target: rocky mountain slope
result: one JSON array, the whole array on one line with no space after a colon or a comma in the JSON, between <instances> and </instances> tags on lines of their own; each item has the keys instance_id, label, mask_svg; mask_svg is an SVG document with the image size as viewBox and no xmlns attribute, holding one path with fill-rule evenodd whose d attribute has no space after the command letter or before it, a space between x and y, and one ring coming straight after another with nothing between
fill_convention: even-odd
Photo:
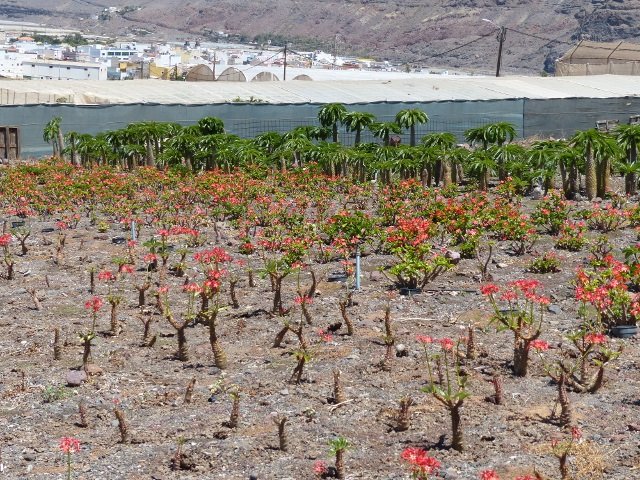
<instances>
[{"instance_id":1,"label":"rocky mountain slope","mask_svg":"<svg viewBox=\"0 0 640 480\"><path fill-rule=\"evenodd\" d=\"M99 15L105 7L114 5L110 0L64 0L53 4L48 0L29 0L28 7L14 0L0 0L0 15L8 18L47 23L63 27L80 27L87 31L109 35L132 35L144 38L212 39L219 30L244 39L281 44L286 39L296 48L319 48L344 54L352 53L428 67L452 68L488 72L494 69L498 47L496 25L508 27L504 49L503 68L505 73L540 73L546 65L550 70L554 59L581 38L602 41L624 39L635 42L640 36L640 0L443 0L315 0L131 0L131 5L120 5L124 12Z\"/></svg>"}]
</instances>

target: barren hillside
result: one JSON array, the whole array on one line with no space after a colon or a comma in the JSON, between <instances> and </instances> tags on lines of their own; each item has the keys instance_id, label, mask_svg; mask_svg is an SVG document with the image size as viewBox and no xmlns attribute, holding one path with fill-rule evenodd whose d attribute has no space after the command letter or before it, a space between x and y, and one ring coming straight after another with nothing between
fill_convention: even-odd
<instances>
[{"instance_id":1,"label":"barren hillside","mask_svg":"<svg viewBox=\"0 0 640 480\"><path fill-rule=\"evenodd\" d=\"M84 0L62 1L54 5L48 0L29 0L28 7L15 1L0 0L0 14L8 18L47 23L110 35L132 35L144 38L214 38L214 32L221 31L250 40L264 41L270 39L277 44L286 39L299 48L322 48L331 52L335 47L340 55L352 53L428 66L493 71L497 52L496 27L483 18L508 27L503 64L505 73L540 73L546 63L568 49L575 40L582 38L603 41L622 39L633 41L640 37L640 0L543 0L539 1L515 0L394 0L319 0L315 1L289 0L138 0L118 5L132 11L98 17L104 6L113 6L110 0Z\"/></svg>"}]
</instances>

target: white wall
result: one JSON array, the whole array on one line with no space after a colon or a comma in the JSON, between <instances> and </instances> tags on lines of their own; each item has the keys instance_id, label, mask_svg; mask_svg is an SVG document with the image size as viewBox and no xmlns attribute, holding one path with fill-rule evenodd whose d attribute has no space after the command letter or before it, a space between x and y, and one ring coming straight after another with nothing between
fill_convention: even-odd
<instances>
[{"instance_id":1,"label":"white wall","mask_svg":"<svg viewBox=\"0 0 640 480\"><path fill-rule=\"evenodd\" d=\"M64 80L107 80L107 70L105 66L101 65L89 64L83 65L59 63L53 63L23 62L23 76L35 79Z\"/></svg>"}]
</instances>

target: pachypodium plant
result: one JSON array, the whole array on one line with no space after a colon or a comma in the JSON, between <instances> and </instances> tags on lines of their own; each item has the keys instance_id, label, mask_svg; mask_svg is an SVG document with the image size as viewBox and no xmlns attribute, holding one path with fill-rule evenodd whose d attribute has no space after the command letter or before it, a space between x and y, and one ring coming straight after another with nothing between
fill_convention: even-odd
<instances>
[{"instance_id":1,"label":"pachypodium plant","mask_svg":"<svg viewBox=\"0 0 640 480\"><path fill-rule=\"evenodd\" d=\"M417 339L423 345L426 357L428 376L428 385L422 388L423 392L431 394L436 400L446 407L450 415L452 435L451 447L457 451L464 451L463 431L461 421L461 411L464 401L470 394L466 389L468 378L461 369L459 360L461 356L458 351L459 344L448 338L437 340L421 334ZM432 364L438 358L443 370L443 375L438 375L439 378L435 379ZM428 344L439 343L441 352L435 355L429 352Z\"/></svg>"},{"instance_id":2,"label":"pachypodium plant","mask_svg":"<svg viewBox=\"0 0 640 480\"><path fill-rule=\"evenodd\" d=\"M572 478L570 468L569 458L573 455L582 439L582 433L580 429L576 427L572 427L571 432L571 437L564 440L560 440L556 438L552 439L551 444L551 451L558 461L558 466L561 480Z\"/></svg>"},{"instance_id":3,"label":"pachypodium plant","mask_svg":"<svg viewBox=\"0 0 640 480\"><path fill-rule=\"evenodd\" d=\"M494 284L486 284L481 287L481 293L487 296L494 310L491 321L499 332L509 330L514 334L513 369L516 376L523 377L527 375L530 347L532 342L539 338L542 332L542 325L545 309L550 302L548 298L536 293L541 284L538 280L523 279L512 282L502 289Z\"/></svg>"},{"instance_id":4,"label":"pachypodium plant","mask_svg":"<svg viewBox=\"0 0 640 480\"><path fill-rule=\"evenodd\" d=\"M546 374L558 383L562 374L567 386L577 393L594 393L602 387L604 379L605 367L612 361L618 358L623 351L623 347L613 348L609 345L609 339L603 334L587 326L583 326L579 330L568 333L566 338L573 344L573 349L569 350L563 349L561 353L561 358L550 364L544 363ZM542 345L533 345L534 350L541 352L548 349L546 342L538 340Z\"/></svg>"},{"instance_id":5,"label":"pachypodium plant","mask_svg":"<svg viewBox=\"0 0 640 480\"><path fill-rule=\"evenodd\" d=\"M580 251L589 241L585 238L586 224L584 221L571 222L573 221L568 221L561 226L555 246L558 249L574 252Z\"/></svg>"},{"instance_id":6,"label":"pachypodium plant","mask_svg":"<svg viewBox=\"0 0 640 480\"><path fill-rule=\"evenodd\" d=\"M352 445L345 438L341 436L329 442L330 450L331 454L335 456L335 466L336 478L340 480L345 480L345 470L344 457L346 450L350 449Z\"/></svg>"},{"instance_id":7,"label":"pachypodium plant","mask_svg":"<svg viewBox=\"0 0 640 480\"><path fill-rule=\"evenodd\" d=\"M547 251L542 255L532 260L528 265L527 270L532 273L542 274L549 273L555 273L560 271L560 260L557 255L551 251Z\"/></svg>"},{"instance_id":8,"label":"pachypodium plant","mask_svg":"<svg viewBox=\"0 0 640 480\"><path fill-rule=\"evenodd\" d=\"M579 268L576 277L576 299L584 304L589 304L594 307L596 314L596 322L600 325L601 329L608 328L618 325L634 325L640 317L640 295L630 292L628 285L633 279L632 271L629 266L608 254L592 268Z\"/></svg>"},{"instance_id":9,"label":"pachypodium plant","mask_svg":"<svg viewBox=\"0 0 640 480\"><path fill-rule=\"evenodd\" d=\"M386 232L386 241L391 251L399 261L387 271L395 277L395 283L399 288L416 289L423 288L433 280L454 266L445 255L446 252L435 250L431 242L435 229L430 221L422 218L416 217L398 220L397 225L388 228Z\"/></svg>"},{"instance_id":10,"label":"pachypodium plant","mask_svg":"<svg viewBox=\"0 0 640 480\"><path fill-rule=\"evenodd\" d=\"M3 260L7 268L6 279L9 280L13 280L14 276L14 270L15 262L11 253L9 249L9 246L12 240L12 235L9 233L5 233L7 234L0 235L0 248L2 248Z\"/></svg>"},{"instance_id":11,"label":"pachypodium plant","mask_svg":"<svg viewBox=\"0 0 640 480\"><path fill-rule=\"evenodd\" d=\"M207 325L209 329L209 339L213 354L215 363L218 368L223 369L227 368L227 356L219 340L217 325L218 315L221 309L219 299L223 278L227 271L222 266L231 261L233 257L220 247L214 247L213 249L202 251L195 254L194 259L199 262L204 271L205 279L201 286L193 283L190 288L190 293L194 295L199 295L201 300L200 312L196 316Z\"/></svg>"},{"instance_id":12,"label":"pachypodium plant","mask_svg":"<svg viewBox=\"0 0 640 480\"><path fill-rule=\"evenodd\" d=\"M429 476L432 475L437 474L441 465L437 459L429 455L427 451L420 448L410 447L403 450L400 456L403 461L406 462L410 469L411 478L415 480L428 480Z\"/></svg>"},{"instance_id":13,"label":"pachypodium plant","mask_svg":"<svg viewBox=\"0 0 640 480\"><path fill-rule=\"evenodd\" d=\"M66 476L67 480L71 480L72 476L72 464L71 460L72 454L80 452L80 444L79 440L73 437L61 437L59 447L66 458L67 471Z\"/></svg>"},{"instance_id":14,"label":"pachypodium plant","mask_svg":"<svg viewBox=\"0 0 640 480\"><path fill-rule=\"evenodd\" d=\"M555 236L559 234L562 228L566 223L569 218L570 210L568 203L559 192L553 191L546 196L537 204L535 209L531 216L531 218L534 224L550 235Z\"/></svg>"},{"instance_id":15,"label":"pachypodium plant","mask_svg":"<svg viewBox=\"0 0 640 480\"><path fill-rule=\"evenodd\" d=\"M584 220L590 229L605 233L611 232L627 226L629 222L628 219L630 212L621 208L616 207L615 205L610 203L605 205L594 203L590 209L586 209L578 212L580 217Z\"/></svg>"}]
</instances>

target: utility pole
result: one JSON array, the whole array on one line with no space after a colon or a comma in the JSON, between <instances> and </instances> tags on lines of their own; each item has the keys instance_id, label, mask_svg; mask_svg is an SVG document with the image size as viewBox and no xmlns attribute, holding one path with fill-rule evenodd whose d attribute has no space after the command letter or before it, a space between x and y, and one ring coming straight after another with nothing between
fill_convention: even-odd
<instances>
[{"instance_id":1,"label":"utility pole","mask_svg":"<svg viewBox=\"0 0 640 480\"><path fill-rule=\"evenodd\" d=\"M287 61L287 45L285 42L284 51L284 55L283 74L283 81L286 81L286 77Z\"/></svg>"},{"instance_id":2,"label":"utility pole","mask_svg":"<svg viewBox=\"0 0 640 480\"><path fill-rule=\"evenodd\" d=\"M496 70L496 77L500 76L501 63L502 57L503 45L506 38L506 27L501 26L497 38L499 45L498 56Z\"/></svg>"}]
</instances>

